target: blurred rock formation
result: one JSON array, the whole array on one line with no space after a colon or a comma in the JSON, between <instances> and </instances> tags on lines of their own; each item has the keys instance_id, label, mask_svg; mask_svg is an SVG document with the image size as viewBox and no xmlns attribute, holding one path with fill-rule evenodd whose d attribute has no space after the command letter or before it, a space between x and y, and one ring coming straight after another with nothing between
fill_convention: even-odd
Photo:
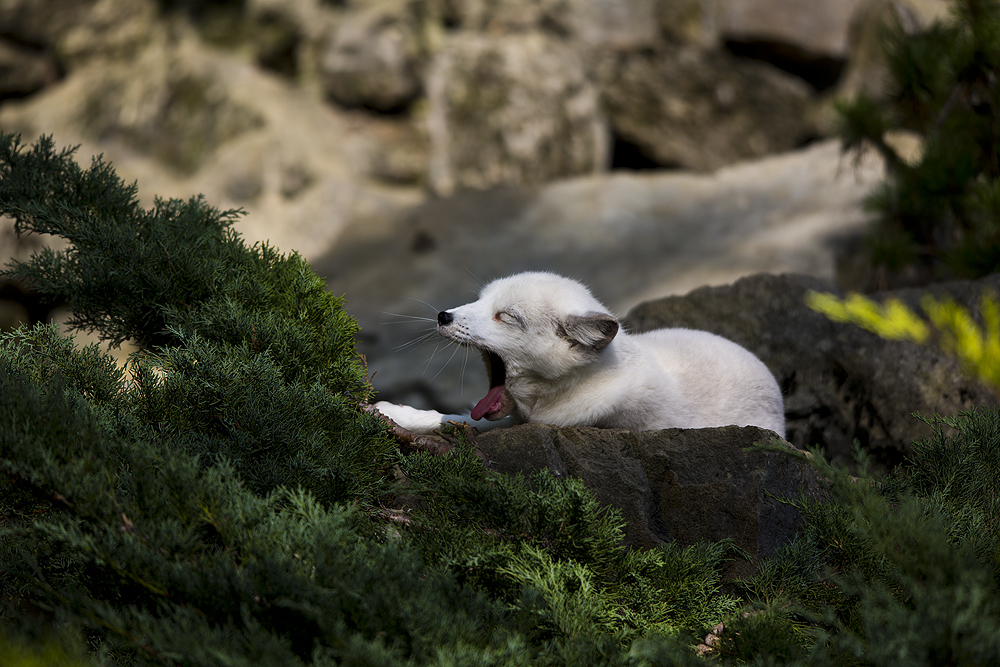
<instances>
[{"instance_id":1,"label":"blurred rock formation","mask_svg":"<svg viewBox=\"0 0 1000 667\"><path fill-rule=\"evenodd\" d=\"M127 180L138 179L142 195L184 196L203 191L217 206L242 206L253 214L243 229L248 236L316 257L329 250L342 229L431 197L511 185L533 189L549 181L622 169L676 169L705 171L793 149L829 135L830 104L839 94L880 91L879 57L873 43L879 25L890 19L917 25L941 13L940 0L615 0L0 0L0 128L23 133L28 141L45 131L64 144L81 144L80 160L102 152Z\"/></svg>"}]
</instances>

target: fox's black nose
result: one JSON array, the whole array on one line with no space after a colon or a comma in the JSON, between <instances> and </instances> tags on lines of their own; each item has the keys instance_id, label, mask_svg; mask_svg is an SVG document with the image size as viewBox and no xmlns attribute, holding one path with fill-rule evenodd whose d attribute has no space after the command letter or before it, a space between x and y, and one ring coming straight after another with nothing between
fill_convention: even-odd
<instances>
[{"instance_id":1,"label":"fox's black nose","mask_svg":"<svg viewBox=\"0 0 1000 667\"><path fill-rule=\"evenodd\" d=\"M453 316L450 312L444 311L440 311L437 316L437 321L439 326L444 326L449 324L453 322Z\"/></svg>"}]
</instances>

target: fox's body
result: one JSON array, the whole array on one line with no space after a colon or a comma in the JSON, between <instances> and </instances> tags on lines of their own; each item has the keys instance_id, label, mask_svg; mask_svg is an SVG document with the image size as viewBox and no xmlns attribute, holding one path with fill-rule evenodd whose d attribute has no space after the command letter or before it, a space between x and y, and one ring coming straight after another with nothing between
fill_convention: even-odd
<instances>
[{"instance_id":1,"label":"fox's body","mask_svg":"<svg viewBox=\"0 0 1000 667\"><path fill-rule=\"evenodd\" d=\"M591 426L645 430L669 428L699 428L734 424L760 426L785 437L784 414L780 389L767 367L749 351L726 339L707 332L675 328L630 335L622 330L616 318L580 283L554 274L531 272L497 280L484 287L478 301L438 314L438 332L454 341L480 349L486 362L492 387L468 416L448 415L380 402L377 407L406 429L427 433L449 420L466 420L480 428L498 422L536 422L559 426Z\"/></svg>"}]
</instances>

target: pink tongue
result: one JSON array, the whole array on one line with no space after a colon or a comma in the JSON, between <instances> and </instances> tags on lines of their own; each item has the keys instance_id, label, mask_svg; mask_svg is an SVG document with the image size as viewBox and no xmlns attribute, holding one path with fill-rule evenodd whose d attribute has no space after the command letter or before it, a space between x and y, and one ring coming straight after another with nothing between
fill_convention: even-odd
<instances>
[{"instance_id":1,"label":"pink tongue","mask_svg":"<svg viewBox=\"0 0 1000 667\"><path fill-rule=\"evenodd\" d=\"M472 411L470 416L475 420L483 419L484 415L498 411L502 406L502 393L505 385L499 385L491 388L485 397L479 401Z\"/></svg>"}]
</instances>

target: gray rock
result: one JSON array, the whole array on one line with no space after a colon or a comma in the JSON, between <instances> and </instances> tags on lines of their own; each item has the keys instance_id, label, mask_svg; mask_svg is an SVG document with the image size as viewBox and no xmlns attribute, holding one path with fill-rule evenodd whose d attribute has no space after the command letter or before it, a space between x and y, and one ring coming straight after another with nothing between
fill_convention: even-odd
<instances>
[{"instance_id":1,"label":"gray rock","mask_svg":"<svg viewBox=\"0 0 1000 667\"><path fill-rule=\"evenodd\" d=\"M622 49L630 49L654 46L659 40L657 16L658 0L577 0L571 4L574 10L569 17L572 33L582 44L585 49L600 47Z\"/></svg>"},{"instance_id":2,"label":"gray rock","mask_svg":"<svg viewBox=\"0 0 1000 667\"><path fill-rule=\"evenodd\" d=\"M247 35L246 44L254 59L263 69L294 79L298 78L301 72L300 60L306 50L307 36L302 31L293 7L269 7L265 5L258 4L247 7L246 28Z\"/></svg>"},{"instance_id":3,"label":"gray rock","mask_svg":"<svg viewBox=\"0 0 1000 667\"><path fill-rule=\"evenodd\" d=\"M133 56L146 45L154 32L154 23L158 15L156 0L0 0L0 21L4 34L16 36L27 43L45 46L55 53L63 67L71 69L95 58L127 58Z\"/></svg>"},{"instance_id":4,"label":"gray rock","mask_svg":"<svg viewBox=\"0 0 1000 667\"><path fill-rule=\"evenodd\" d=\"M816 57L844 59L848 56L849 34L852 19L857 8L867 0L832 0L804 3L799 0L728 0L721 15L720 30L726 39L745 42L769 42L783 44Z\"/></svg>"},{"instance_id":5,"label":"gray rock","mask_svg":"<svg viewBox=\"0 0 1000 667\"><path fill-rule=\"evenodd\" d=\"M414 99L421 90L420 71L424 55L420 37L420 17L413 0L383 0L375 3L367 3L360 9L346 13L334 26L320 63L320 69L324 89L331 99L346 106L361 106L381 111L390 111L403 107Z\"/></svg>"},{"instance_id":6,"label":"gray rock","mask_svg":"<svg viewBox=\"0 0 1000 667\"><path fill-rule=\"evenodd\" d=\"M98 83L85 92L83 130L91 138L120 140L139 152L150 155L170 168L187 173L195 172L215 150L232 139L262 126L265 121L260 113L231 94L231 86L222 79L220 70L173 52L167 52L161 60L146 59L142 77L136 77L134 68L128 66L107 68Z\"/></svg>"},{"instance_id":7,"label":"gray rock","mask_svg":"<svg viewBox=\"0 0 1000 667\"><path fill-rule=\"evenodd\" d=\"M427 79L430 150L429 185L436 194L445 195L461 189L482 189L501 184L536 184L562 177L596 172L605 168L608 158L607 129L599 111L597 92L586 75L577 50L565 42L540 33L521 33L498 37L464 32L451 35L431 64Z\"/></svg>"},{"instance_id":8,"label":"gray rock","mask_svg":"<svg viewBox=\"0 0 1000 667\"><path fill-rule=\"evenodd\" d=\"M779 498L821 497L824 489L816 473L806 462L782 452L746 451L756 443L769 444L776 435L755 427L738 427L640 432L590 428L556 428L539 425L525 425L507 429L495 429L477 437L477 445L493 469L508 474L526 474L545 467L557 475L579 477L601 502L621 510L625 523L626 542L644 549L673 539L683 544L731 538L755 560L767 556L794 536L801 522L796 510L781 502ZM729 565L727 578L750 574L755 564L740 560Z\"/></svg>"},{"instance_id":9,"label":"gray rock","mask_svg":"<svg viewBox=\"0 0 1000 667\"><path fill-rule=\"evenodd\" d=\"M545 30L558 34L567 35L570 30L570 15L576 2L564 0L444 0L443 18L445 23L466 31L502 33Z\"/></svg>"},{"instance_id":10,"label":"gray rock","mask_svg":"<svg viewBox=\"0 0 1000 667\"><path fill-rule=\"evenodd\" d=\"M465 30L498 34L514 32L539 31L574 40L586 49L601 46L620 48L635 48L652 46L658 41L657 0L451 0L446 3L453 8L447 15L449 21Z\"/></svg>"},{"instance_id":11,"label":"gray rock","mask_svg":"<svg viewBox=\"0 0 1000 667\"><path fill-rule=\"evenodd\" d=\"M657 16L662 34L671 42L698 45L708 48L716 47L719 43L718 26L718 3L713 0L671 0L658 3Z\"/></svg>"},{"instance_id":12,"label":"gray rock","mask_svg":"<svg viewBox=\"0 0 1000 667\"><path fill-rule=\"evenodd\" d=\"M27 143L42 133L53 134L58 146L81 145L76 158L86 166L94 155L103 154L126 182L138 181L140 199L148 207L155 196L183 198L202 192L210 204L222 208L243 207L249 213L237 226L249 243L265 241L287 253L297 249L307 260L323 256L346 224L413 205L426 197L414 184L424 167L413 167L423 149L421 141L410 138L419 133L407 119L382 119L358 112L339 111L294 86L285 78L266 74L248 62L203 45L189 36L170 43L151 43L138 57L123 61L97 62L74 69L66 78L26 99L9 101L0 106L0 129L21 133ZM7 256L0 242L0 262ZM379 181L392 178L392 186Z\"/></svg>"},{"instance_id":13,"label":"gray rock","mask_svg":"<svg viewBox=\"0 0 1000 667\"><path fill-rule=\"evenodd\" d=\"M952 415L976 405L996 404L997 394L963 375L956 361L934 347L883 339L854 325L834 322L804 305L808 290L831 291L816 279L792 275L760 275L743 279L730 286L701 288L681 297L671 297L638 305L626 316L626 326L639 332L662 327L687 327L711 331L741 344L757 354L773 372L784 390L788 441L798 447L823 446L831 457L850 462L852 443L856 440L874 456L876 463L892 464L898 462L913 440L929 433L929 428L912 413ZM949 283L926 288L878 294L876 298L897 296L916 309L924 291L951 295L960 303L976 312L983 289L1000 288L1000 274L978 281Z\"/></svg>"},{"instance_id":14,"label":"gray rock","mask_svg":"<svg viewBox=\"0 0 1000 667\"><path fill-rule=\"evenodd\" d=\"M603 52L595 59L595 67L608 120L617 134L640 148L644 154L660 164L702 171L711 170L742 160L790 150L801 144L811 131L806 114L811 94L809 87L801 80L764 63L735 58L723 51L682 46L667 49Z\"/></svg>"}]
</instances>

